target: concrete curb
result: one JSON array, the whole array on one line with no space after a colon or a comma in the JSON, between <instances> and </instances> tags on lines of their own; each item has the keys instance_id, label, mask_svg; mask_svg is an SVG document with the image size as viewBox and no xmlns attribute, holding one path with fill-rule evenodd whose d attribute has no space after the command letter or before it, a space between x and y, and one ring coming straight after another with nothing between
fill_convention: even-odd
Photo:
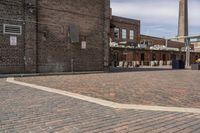
<instances>
[{"instance_id":1,"label":"concrete curb","mask_svg":"<svg viewBox=\"0 0 200 133\"><path fill-rule=\"evenodd\" d=\"M88 74L93 74L104 73L104 71L91 71L87 72L64 72L50 73L37 73L23 74L0 74L0 78L4 78L15 77L24 77L39 76L47 76L62 75L73 75Z\"/></svg>"},{"instance_id":2,"label":"concrete curb","mask_svg":"<svg viewBox=\"0 0 200 133\"><path fill-rule=\"evenodd\" d=\"M187 113L200 113L200 109L196 108L188 108L172 107L154 106L137 105L129 104L122 104L113 102L100 99L96 98L94 98L78 94L69 92L56 89L52 88L50 88L33 84L26 83L18 81L15 81L14 78L7 78L7 82L15 84L24 86L33 88L44 91L49 92L66 96L81 100L100 105L107 107L119 109L130 109L139 110L156 111L174 112Z\"/></svg>"}]
</instances>

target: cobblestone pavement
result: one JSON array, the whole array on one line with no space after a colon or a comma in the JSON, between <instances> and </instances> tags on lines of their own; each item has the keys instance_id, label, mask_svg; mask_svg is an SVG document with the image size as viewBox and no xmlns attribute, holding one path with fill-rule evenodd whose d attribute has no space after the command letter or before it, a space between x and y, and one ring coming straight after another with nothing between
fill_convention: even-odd
<instances>
[{"instance_id":1,"label":"cobblestone pavement","mask_svg":"<svg viewBox=\"0 0 200 133\"><path fill-rule=\"evenodd\" d=\"M0 79L0 133L143 133L159 133L171 133L175 132L184 133L200 133L200 114L188 113L163 112L134 110L125 110L115 109L109 108L94 104L71 98L64 96L46 92L5 82L5 79Z\"/></svg>"},{"instance_id":2,"label":"cobblestone pavement","mask_svg":"<svg viewBox=\"0 0 200 133\"><path fill-rule=\"evenodd\" d=\"M145 105L171 106L178 107L189 107L200 108L200 71L182 70L178 70L174 71L170 70L165 71L133 72L115 73L92 74L86 75L77 75L55 76L32 77L24 78L18 78L17 80L23 81L49 87L55 88L85 95L104 99L120 103L140 104Z\"/></svg>"}]
</instances>

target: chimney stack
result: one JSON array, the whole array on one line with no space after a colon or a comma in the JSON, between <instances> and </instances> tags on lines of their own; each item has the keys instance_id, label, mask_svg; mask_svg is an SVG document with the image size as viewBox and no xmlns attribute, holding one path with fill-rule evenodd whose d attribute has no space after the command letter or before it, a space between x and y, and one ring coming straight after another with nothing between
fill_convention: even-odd
<instances>
[{"instance_id":1,"label":"chimney stack","mask_svg":"<svg viewBox=\"0 0 200 133\"><path fill-rule=\"evenodd\" d=\"M183 36L188 36L188 0L180 0L179 3L179 15L178 30L178 37ZM187 41L184 39L179 39L179 41L183 42Z\"/></svg>"}]
</instances>

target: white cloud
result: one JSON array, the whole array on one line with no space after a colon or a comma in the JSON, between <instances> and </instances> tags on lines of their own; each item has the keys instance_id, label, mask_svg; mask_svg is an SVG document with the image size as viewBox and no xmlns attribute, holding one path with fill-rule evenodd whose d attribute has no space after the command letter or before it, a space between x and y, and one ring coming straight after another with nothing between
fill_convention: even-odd
<instances>
[{"instance_id":1,"label":"white cloud","mask_svg":"<svg viewBox=\"0 0 200 133\"><path fill-rule=\"evenodd\" d=\"M167 5L166 3L164 6L162 2L162 5L157 4L159 3L154 4L150 4L143 2L135 4L133 3L135 2L132 2L128 3L113 3L112 6L113 10L113 14L120 15L122 15L128 17L139 19L143 21L149 22L150 23L155 22L153 23L160 23L160 20L168 20L163 22L166 23L172 22L168 19L175 21L176 17L177 19L178 14L176 10L176 6L172 5L173 4ZM159 22L158 21L159 19Z\"/></svg>"},{"instance_id":2,"label":"white cloud","mask_svg":"<svg viewBox=\"0 0 200 133\"><path fill-rule=\"evenodd\" d=\"M138 19L140 19L142 23L142 31L154 34L154 33L163 36L172 36L176 35L177 31L178 17L178 8L179 0L122 0L110 0L112 1L111 6L112 4L113 14L116 15ZM200 11L199 4L200 6L200 1L198 0L189 0L189 22L191 29L190 28L191 33L196 33L197 31L195 28L199 27L199 34L200 32L200 17L199 13Z\"/></svg>"}]
</instances>

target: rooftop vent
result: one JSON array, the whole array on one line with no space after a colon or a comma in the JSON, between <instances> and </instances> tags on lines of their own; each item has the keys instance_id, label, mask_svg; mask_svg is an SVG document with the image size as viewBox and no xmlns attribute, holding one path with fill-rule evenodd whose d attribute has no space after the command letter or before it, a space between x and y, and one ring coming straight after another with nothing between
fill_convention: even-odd
<instances>
[{"instance_id":1,"label":"rooftop vent","mask_svg":"<svg viewBox=\"0 0 200 133\"><path fill-rule=\"evenodd\" d=\"M69 27L69 36L71 40L71 43L79 43L79 27L78 26L74 24L70 24Z\"/></svg>"}]
</instances>

